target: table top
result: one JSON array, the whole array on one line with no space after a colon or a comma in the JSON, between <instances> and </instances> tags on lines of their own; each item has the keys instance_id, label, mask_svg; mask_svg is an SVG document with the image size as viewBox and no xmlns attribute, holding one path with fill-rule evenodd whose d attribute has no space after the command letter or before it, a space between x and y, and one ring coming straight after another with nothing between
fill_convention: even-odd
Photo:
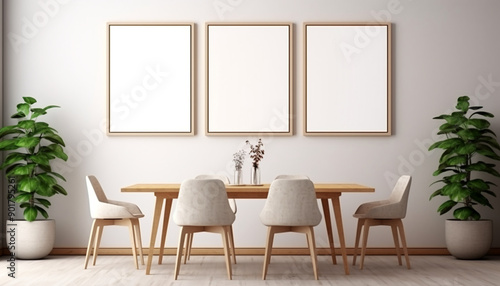
<instances>
[{"instance_id":1,"label":"table top","mask_svg":"<svg viewBox=\"0 0 500 286\"><path fill-rule=\"evenodd\" d=\"M327 198L333 196L338 196L343 193L374 192L375 188L353 183L315 183L314 185L318 198ZM181 183L140 183L121 188L121 192L154 193L158 196L159 195L173 198L177 197ZM270 185L271 184L253 185L233 185L226 185L226 189L229 198L266 198Z\"/></svg>"}]
</instances>

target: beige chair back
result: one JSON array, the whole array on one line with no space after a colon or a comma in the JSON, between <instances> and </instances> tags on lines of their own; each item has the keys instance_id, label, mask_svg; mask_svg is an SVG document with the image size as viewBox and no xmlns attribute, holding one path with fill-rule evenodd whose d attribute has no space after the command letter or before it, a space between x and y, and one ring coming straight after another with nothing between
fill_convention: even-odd
<instances>
[{"instance_id":1,"label":"beige chair back","mask_svg":"<svg viewBox=\"0 0 500 286\"><path fill-rule=\"evenodd\" d=\"M190 179L181 183L176 208L173 219L176 224L182 226L213 226L230 225L235 221L235 216L230 207L224 183L218 179Z\"/></svg>"},{"instance_id":2,"label":"beige chair back","mask_svg":"<svg viewBox=\"0 0 500 286\"><path fill-rule=\"evenodd\" d=\"M269 226L315 226L319 224L322 218L318 205L314 185L309 179L277 179L272 182L269 191L264 208L260 214L260 218L263 224Z\"/></svg>"},{"instance_id":3,"label":"beige chair back","mask_svg":"<svg viewBox=\"0 0 500 286\"><path fill-rule=\"evenodd\" d=\"M274 179L309 179L309 177L305 175L292 175L282 174L284 175L279 175Z\"/></svg>"}]
</instances>

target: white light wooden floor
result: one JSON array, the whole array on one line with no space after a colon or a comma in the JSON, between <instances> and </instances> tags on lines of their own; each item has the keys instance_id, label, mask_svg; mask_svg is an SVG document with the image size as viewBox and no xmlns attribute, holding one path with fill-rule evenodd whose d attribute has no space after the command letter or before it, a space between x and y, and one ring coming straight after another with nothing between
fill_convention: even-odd
<instances>
[{"instance_id":1,"label":"white light wooden floor","mask_svg":"<svg viewBox=\"0 0 500 286\"><path fill-rule=\"evenodd\" d=\"M237 256L238 263L233 266L233 281L227 280L223 256L192 256L189 262L181 266L179 280L173 281L174 256L166 256L163 265L158 265L156 255L153 261L151 275L145 275L145 266L141 266L140 270L135 270L131 256L99 256L96 265L83 270L84 256L50 256L42 260L16 260L16 279L7 276L7 256L1 257L0 264L2 271L0 278L0 285L34 285L38 286L81 285L180 285L184 286L219 285L332 285L428 285L450 286L465 285L500 285L500 257L494 256L480 260L470 261L458 260L450 256L410 256L412 269L397 265L396 256L367 256L365 260L365 270L350 266L351 274L345 276L342 264L332 265L330 256L319 256L319 281L314 281L310 258L306 256L272 256L266 281L261 280L263 256Z\"/></svg>"}]
</instances>

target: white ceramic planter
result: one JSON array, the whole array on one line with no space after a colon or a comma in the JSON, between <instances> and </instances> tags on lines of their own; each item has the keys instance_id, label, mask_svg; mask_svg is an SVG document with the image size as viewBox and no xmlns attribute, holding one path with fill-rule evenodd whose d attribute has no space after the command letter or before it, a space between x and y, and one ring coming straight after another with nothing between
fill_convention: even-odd
<instances>
[{"instance_id":1,"label":"white ceramic planter","mask_svg":"<svg viewBox=\"0 0 500 286\"><path fill-rule=\"evenodd\" d=\"M23 220L15 220L13 221L7 220L6 227L6 235L7 249L18 259L39 259L48 255L53 248L55 240L55 221L50 219L48 220L38 220L31 222Z\"/></svg>"},{"instance_id":2,"label":"white ceramic planter","mask_svg":"<svg viewBox=\"0 0 500 286\"><path fill-rule=\"evenodd\" d=\"M445 233L447 249L453 256L459 259L479 259L486 255L491 247L493 231L493 224L491 220L463 221L452 219L448 219L445 224Z\"/></svg>"}]
</instances>

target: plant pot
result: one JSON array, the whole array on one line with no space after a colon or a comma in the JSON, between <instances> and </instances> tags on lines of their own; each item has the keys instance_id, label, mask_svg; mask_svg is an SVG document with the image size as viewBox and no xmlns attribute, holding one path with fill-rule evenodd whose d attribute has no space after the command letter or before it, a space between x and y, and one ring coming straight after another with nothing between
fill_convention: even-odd
<instances>
[{"instance_id":1,"label":"plant pot","mask_svg":"<svg viewBox=\"0 0 500 286\"><path fill-rule=\"evenodd\" d=\"M39 259L48 255L53 248L55 239L55 220L49 219L47 220L36 220L32 222L24 220L15 220L13 221L7 220L6 227L6 235L7 249L12 253L10 254L18 259Z\"/></svg>"},{"instance_id":2,"label":"plant pot","mask_svg":"<svg viewBox=\"0 0 500 286\"><path fill-rule=\"evenodd\" d=\"M242 170L241 168L239 169L235 169L234 174L233 183L236 185L242 185L243 183L243 177Z\"/></svg>"},{"instance_id":3,"label":"plant pot","mask_svg":"<svg viewBox=\"0 0 500 286\"><path fill-rule=\"evenodd\" d=\"M448 219L445 224L445 234L447 249L453 256L459 259L479 259L486 255L491 247L493 231L493 222L490 220L464 221L453 219Z\"/></svg>"},{"instance_id":4,"label":"plant pot","mask_svg":"<svg viewBox=\"0 0 500 286\"><path fill-rule=\"evenodd\" d=\"M255 185L257 185L261 184L261 178L260 169L257 165L257 167L253 166L251 169L251 180L250 184Z\"/></svg>"}]
</instances>

